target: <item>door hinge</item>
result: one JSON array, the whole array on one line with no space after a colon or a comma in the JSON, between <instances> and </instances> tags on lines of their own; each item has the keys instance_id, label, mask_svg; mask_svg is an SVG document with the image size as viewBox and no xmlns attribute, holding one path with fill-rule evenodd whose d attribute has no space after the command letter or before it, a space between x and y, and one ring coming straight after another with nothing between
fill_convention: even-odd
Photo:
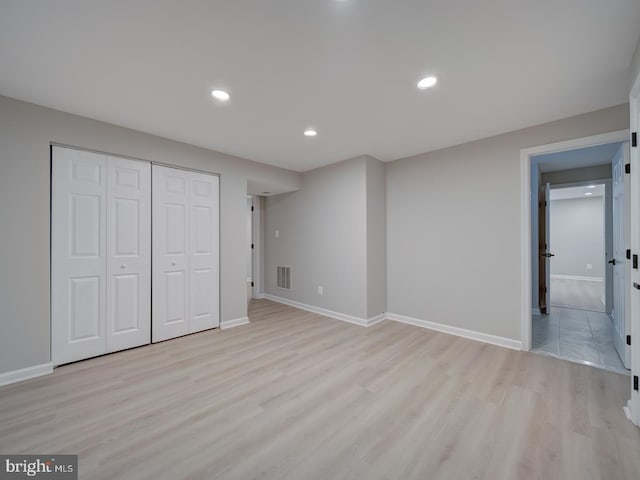
<instances>
[{"instance_id":1,"label":"door hinge","mask_svg":"<svg viewBox=\"0 0 640 480\"><path fill-rule=\"evenodd\" d=\"M625 164L625 172L626 174L630 174L631 172L631 165L629 164Z\"/></svg>"},{"instance_id":2,"label":"door hinge","mask_svg":"<svg viewBox=\"0 0 640 480\"><path fill-rule=\"evenodd\" d=\"M632 132L631 135L631 141L632 147L637 147L637 132Z\"/></svg>"},{"instance_id":3,"label":"door hinge","mask_svg":"<svg viewBox=\"0 0 640 480\"><path fill-rule=\"evenodd\" d=\"M638 269L638 255L636 254L635 253L632 257L632 263L633 269Z\"/></svg>"},{"instance_id":4,"label":"door hinge","mask_svg":"<svg viewBox=\"0 0 640 480\"><path fill-rule=\"evenodd\" d=\"M252 204L251 209L252 213L254 211L254 207Z\"/></svg>"},{"instance_id":5,"label":"door hinge","mask_svg":"<svg viewBox=\"0 0 640 480\"><path fill-rule=\"evenodd\" d=\"M547 288L545 285L544 290L545 295L547 292Z\"/></svg>"},{"instance_id":6,"label":"door hinge","mask_svg":"<svg viewBox=\"0 0 640 480\"><path fill-rule=\"evenodd\" d=\"M638 376L634 376L633 379L633 389L638 392L639 388Z\"/></svg>"},{"instance_id":7,"label":"door hinge","mask_svg":"<svg viewBox=\"0 0 640 480\"><path fill-rule=\"evenodd\" d=\"M627 335L626 338L626 344L630 346L631 344L631 335Z\"/></svg>"},{"instance_id":8,"label":"door hinge","mask_svg":"<svg viewBox=\"0 0 640 480\"><path fill-rule=\"evenodd\" d=\"M253 280L251 283L251 287L254 287L254 283Z\"/></svg>"},{"instance_id":9,"label":"door hinge","mask_svg":"<svg viewBox=\"0 0 640 480\"><path fill-rule=\"evenodd\" d=\"M546 207L547 206L547 202L545 199L544 206Z\"/></svg>"},{"instance_id":10,"label":"door hinge","mask_svg":"<svg viewBox=\"0 0 640 480\"><path fill-rule=\"evenodd\" d=\"M254 245L253 242L251 245L251 249L254 249Z\"/></svg>"},{"instance_id":11,"label":"door hinge","mask_svg":"<svg viewBox=\"0 0 640 480\"><path fill-rule=\"evenodd\" d=\"M632 250L628 249L626 251L626 259L631 259L631 251Z\"/></svg>"}]
</instances>

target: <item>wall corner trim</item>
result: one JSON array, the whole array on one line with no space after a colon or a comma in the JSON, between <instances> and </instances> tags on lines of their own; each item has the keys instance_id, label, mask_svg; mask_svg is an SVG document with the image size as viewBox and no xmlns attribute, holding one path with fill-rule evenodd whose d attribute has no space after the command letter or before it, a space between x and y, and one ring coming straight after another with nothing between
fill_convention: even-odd
<instances>
[{"instance_id":1,"label":"wall corner trim","mask_svg":"<svg viewBox=\"0 0 640 480\"><path fill-rule=\"evenodd\" d=\"M354 316L306 304L280 297L269 294L264 294L264 298L275 302L287 305L307 311L360 326L367 327L380 322L386 319L386 315L384 313L367 319Z\"/></svg>"},{"instance_id":2,"label":"wall corner trim","mask_svg":"<svg viewBox=\"0 0 640 480\"><path fill-rule=\"evenodd\" d=\"M7 372L0 373L0 387L45 375L53 373L53 365L52 361L47 363L33 366Z\"/></svg>"},{"instance_id":3,"label":"wall corner trim","mask_svg":"<svg viewBox=\"0 0 640 480\"><path fill-rule=\"evenodd\" d=\"M248 324L250 323L249 319L246 315L245 317L241 317L234 319L221 322L220 323L220 330L224 330Z\"/></svg>"},{"instance_id":4,"label":"wall corner trim","mask_svg":"<svg viewBox=\"0 0 640 480\"><path fill-rule=\"evenodd\" d=\"M392 313L387 313L387 319L393 321L399 322L428 329L465 338L503 347L515 350L522 350L522 341L511 339L484 333L443 324L401 315Z\"/></svg>"}]
</instances>

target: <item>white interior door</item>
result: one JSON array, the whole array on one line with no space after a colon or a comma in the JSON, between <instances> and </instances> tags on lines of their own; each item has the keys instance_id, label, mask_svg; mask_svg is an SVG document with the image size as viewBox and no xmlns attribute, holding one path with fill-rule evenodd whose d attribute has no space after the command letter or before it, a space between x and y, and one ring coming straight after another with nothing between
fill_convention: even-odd
<instances>
[{"instance_id":1,"label":"white interior door","mask_svg":"<svg viewBox=\"0 0 640 480\"><path fill-rule=\"evenodd\" d=\"M52 339L52 361L55 366L105 353L106 343L105 320L106 310L106 239L107 163L106 156L70 149L54 147L52 159L51 273Z\"/></svg>"},{"instance_id":2,"label":"white interior door","mask_svg":"<svg viewBox=\"0 0 640 480\"><path fill-rule=\"evenodd\" d=\"M625 182L628 183L624 170L626 145L623 145L613 159L612 168L613 227L613 258L608 262L613 263L613 280L614 306L613 310L614 330L614 344L622 361L626 368L630 368L630 350L626 342L626 337L628 333L627 321L628 285L626 279L628 272L629 266L625 260L628 238L627 231L625 205Z\"/></svg>"},{"instance_id":3,"label":"white interior door","mask_svg":"<svg viewBox=\"0 0 640 480\"><path fill-rule=\"evenodd\" d=\"M219 181L219 177L195 172L188 172L190 184L189 193L189 272L189 333L201 331L219 326Z\"/></svg>"},{"instance_id":4,"label":"white interior door","mask_svg":"<svg viewBox=\"0 0 640 480\"><path fill-rule=\"evenodd\" d=\"M189 172L155 165L152 167L153 199L153 275L152 306L153 310L152 327L152 341L157 342L189 333L187 305L188 262L187 241L188 189Z\"/></svg>"},{"instance_id":5,"label":"white interior door","mask_svg":"<svg viewBox=\"0 0 640 480\"><path fill-rule=\"evenodd\" d=\"M151 317L150 307L151 295L151 168L150 163L112 157L107 158L107 270L106 351L111 352L150 343Z\"/></svg>"},{"instance_id":6,"label":"white interior door","mask_svg":"<svg viewBox=\"0 0 640 480\"><path fill-rule=\"evenodd\" d=\"M54 146L52 160L52 238L51 243L52 327L52 362L58 365L149 343L150 333L151 218L150 214L151 192L149 163L118 158L85 151Z\"/></svg>"},{"instance_id":7,"label":"white interior door","mask_svg":"<svg viewBox=\"0 0 640 480\"><path fill-rule=\"evenodd\" d=\"M153 284L152 303L153 307L152 330L152 340L156 342L219 326L219 185L217 176L209 175L161 166L152 166L153 186Z\"/></svg>"}]
</instances>

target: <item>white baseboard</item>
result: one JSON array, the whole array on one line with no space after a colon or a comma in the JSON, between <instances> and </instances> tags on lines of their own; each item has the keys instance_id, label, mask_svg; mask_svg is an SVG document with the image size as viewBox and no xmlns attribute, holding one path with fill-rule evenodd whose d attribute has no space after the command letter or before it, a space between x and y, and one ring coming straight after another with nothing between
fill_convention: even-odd
<instances>
[{"instance_id":1,"label":"white baseboard","mask_svg":"<svg viewBox=\"0 0 640 480\"><path fill-rule=\"evenodd\" d=\"M377 316L371 317L366 320L367 325L365 326L371 326L381 322L387 319L387 317L386 313L382 313L378 315Z\"/></svg>"},{"instance_id":2,"label":"white baseboard","mask_svg":"<svg viewBox=\"0 0 640 480\"><path fill-rule=\"evenodd\" d=\"M306 304L269 294L264 294L264 298L276 302L287 305L307 311L350 323L361 326L366 327L376 324L386 319L386 315L384 313L367 319L353 316Z\"/></svg>"},{"instance_id":3,"label":"white baseboard","mask_svg":"<svg viewBox=\"0 0 640 480\"><path fill-rule=\"evenodd\" d=\"M305 304L299 302L268 294L265 294L265 298L269 300L336 319L361 326L367 327L376 324L385 320L390 320L462 337L516 350L522 350L522 342L520 341L451 326L428 321L391 313L383 313L368 319L361 318Z\"/></svg>"},{"instance_id":4,"label":"white baseboard","mask_svg":"<svg viewBox=\"0 0 640 480\"><path fill-rule=\"evenodd\" d=\"M220 323L220 329L222 330L237 327L243 325L249 324L250 323L249 318L245 316L246 317L242 317L230 320L224 321Z\"/></svg>"},{"instance_id":5,"label":"white baseboard","mask_svg":"<svg viewBox=\"0 0 640 480\"><path fill-rule=\"evenodd\" d=\"M2 386L18 382L53 373L53 365L50 361L49 363L42 364L8 372L0 373L0 386Z\"/></svg>"},{"instance_id":6,"label":"white baseboard","mask_svg":"<svg viewBox=\"0 0 640 480\"><path fill-rule=\"evenodd\" d=\"M560 275L551 275L551 278L554 279L574 280L579 281L586 281L603 282L605 278L599 277L578 276Z\"/></svg>"},{"instance_id":7,"label":"white baseboard","mask_svg":"<svg viewBox=\"0 0 640 480\"><path fill-rule=\"evenodd\" d=\"M522 342L520 341L492 335L429 321L387 312L387 319L399 322L441 332L466 338L516 350L522 350Z\"/></svg>"},{"instance_id":8,"label":"white baseboard","mask_svg":"<svg viewBox=\"0 0 640 480\"><path fill-rule=\"evenodd\" d=\"M258 299L264 299L266 298L264 293L260 293L258 294L253 298Z\"/></svg>"}]
</instances>

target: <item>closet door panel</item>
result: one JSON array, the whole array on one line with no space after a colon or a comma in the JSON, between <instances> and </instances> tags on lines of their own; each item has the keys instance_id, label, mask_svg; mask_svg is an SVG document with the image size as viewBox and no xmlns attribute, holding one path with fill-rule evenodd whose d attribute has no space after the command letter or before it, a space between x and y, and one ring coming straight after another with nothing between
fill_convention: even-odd
<instances>
[{"instance_id":1,"label":"closet door panel","mask_svg":"<svg viewBox=\"0 0 640 480\"><path fill-rule=\"evenodd\" d=\"M52 342L52 361L55 366L105 353L106 337L105 327L106 287L106 234L107 158L103 155L53 146L52 153L51 266Z\"/></svg>"},{"instance_id":2,"label":"closet door panel","mask_svg":"<svg viewBox=\"0 0 640 480\"><path fill-rule=\"evenodd\" d=\"M151 169L150 163L112 157L107 158L108 185L107 212L107 307L106 315L107 353L150 343L151 319Z\"/></svg>"},{"instance_id":3,"label":"closet door panel","mask_svg":"<svg viewBox=\"0 0 640 480\"><path fill-rule=\"evenodd\" d=\"M201 331L219 326L219 242L218 219L219 205L219 177L192 172L191 176L190 189L190 233L189 238L190 260L190 281L191 285L190 294L190 332Z\"/></svg>"},{"instance_id":4,"label":"closet door panel","mask_svg":"<svg viewBox=\"0 0 640 480\"><path fill-rule=\"evenodd\" d=\"M153 198L153 283L152 304L153 308L152 329L152 341L157 342L189 333L187 292L189 288L188 275L189 262L187 237L188 231L188 202L189 172L160 166L152 166Z\"/></svg>"}]
</instances>

